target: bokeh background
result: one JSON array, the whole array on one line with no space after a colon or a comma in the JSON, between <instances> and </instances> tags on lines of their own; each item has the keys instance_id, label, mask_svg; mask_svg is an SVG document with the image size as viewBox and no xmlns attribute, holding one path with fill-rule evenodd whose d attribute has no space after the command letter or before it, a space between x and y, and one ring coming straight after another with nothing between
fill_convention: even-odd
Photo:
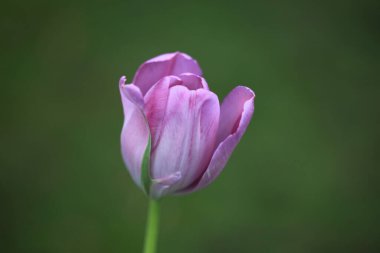
<instances>
[{"instance_id":1,"label":"bokeh background","mask_svg":"<svg viewBox=\"0 0 380 253\"><path fill-rule=\"evenodd\" d=\"M379 41L379 1L166 1L9 1L2 1L1 14L0 173L0 252L141 252L146 217L147 199L133 183L124 167L120 154L119 139L123 118L118 88L118 77L125 75L131 80L141 62L160 54L179 50L188 53L199 61L210 86L222 99L235 85L244 84L256 92L256 109L251 125L220 177L205 190L183 197L170 197L163 200L158 252L282 252L379 252L379 152Z\"/></svg>"}]
</instances>

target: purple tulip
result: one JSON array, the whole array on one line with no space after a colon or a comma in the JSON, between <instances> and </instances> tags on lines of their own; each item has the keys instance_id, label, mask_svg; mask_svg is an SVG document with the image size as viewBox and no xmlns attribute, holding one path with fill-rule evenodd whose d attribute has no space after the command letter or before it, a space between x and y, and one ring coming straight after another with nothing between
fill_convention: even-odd
<instances>
[{"instance_id":1,"label":"purple tulip","mask_svg":"<svg viewBox=\"0 0 380 253\"><path fill-rule=\"evenodd\" d=\"M135 183L151 197L157 199L165 195L186 193L195 191L205 187L215 179L223 169L231 154L243 135L251 119L254 109L254 92L249 88L242 86L238 86L231 91L220 105L217 95L210 90L204 78L198 63L187 54L177 52L158 56L146 62L140 66L131 84L127 84L124 75L120 80L120 90L124 111L124 123L121 136L122 155L126 165Z\"/></svg>"}]
</instances>

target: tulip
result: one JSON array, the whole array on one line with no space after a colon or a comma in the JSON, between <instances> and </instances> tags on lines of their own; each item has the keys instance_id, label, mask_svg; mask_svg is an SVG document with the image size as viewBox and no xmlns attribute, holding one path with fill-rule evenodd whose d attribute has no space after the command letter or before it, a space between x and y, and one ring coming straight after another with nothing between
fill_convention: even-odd
<instances>
[{"instance_id":1,"label":"tulip","mask_svg":"<svg viewBox=\"0 0 380 253\"><path fill-rule=\"evenodd\" d=\"M235 87L220 104L217 95L211 91L196 60L184 53L176 52L161 55L147 61L140 66L131 84L126 84L126 77L121 77L119 85L124 112L124 122L121 137L122 156L134 182L152 198L157 199L167 195L173 195L194 192L207 186L221 173L233 151L243 135L251 119L254 109L254 92L249 88L242 86Z\"/></svg>"}]
</instances>

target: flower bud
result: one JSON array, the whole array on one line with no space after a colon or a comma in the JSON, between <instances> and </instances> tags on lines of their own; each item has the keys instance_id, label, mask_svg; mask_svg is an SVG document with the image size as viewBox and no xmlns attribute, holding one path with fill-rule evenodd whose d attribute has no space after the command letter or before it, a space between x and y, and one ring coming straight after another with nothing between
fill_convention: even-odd
<instances>
[{"instance_id":1,"label":"flower bud","mask_svg":"<svg viewBox=\"0 0 380 253\"><path fill-rule=\"evenodd\" d=\"M122 77L119 84L124 112L124 122L121 137L122 156L134 182L151 197L157 199L166 195L189 193L205 187L218 176L225 166L230 156L246 130L253 114L255 93L250 89L242 86L235 87L220 104L217 95L210 90L207 83L203 77L198 63L186 54L178 52L158 56L142 64L138 70L131 84L126 84L126 78Z\"/></svg>"}]
</instances>

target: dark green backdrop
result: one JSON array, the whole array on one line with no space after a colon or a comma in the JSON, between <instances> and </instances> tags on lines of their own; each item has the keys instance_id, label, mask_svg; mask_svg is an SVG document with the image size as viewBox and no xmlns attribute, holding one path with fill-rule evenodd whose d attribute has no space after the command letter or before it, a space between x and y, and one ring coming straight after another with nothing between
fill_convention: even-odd
<instances>
[{"instance_id":1,"label":"dark green backdrop","mask_svg":"<svg viewBox=\"0 0 380 253\"><path fill-rule=\"evenodd\" d=\"M1 5L1 88L0 213L1 217L0 252L116 252L141 252L145 221L147 200L132 182L120 156L119 139L123 118L118 88L118 78L124 74L131 80L137 67L145 60L165 52L183 51L197 59L211 88L222 99L235 85L242 84L251 87L256 93L256 110L250 126L221 176L205 190L183 197L171 197L163 200L158 252L204 253L215 252L303 252L376 252L379 245L379 162L375 150L379 143L379 22L379 1L169 1L86 1L3 1Z\"/></svg>"}]
</instances>

